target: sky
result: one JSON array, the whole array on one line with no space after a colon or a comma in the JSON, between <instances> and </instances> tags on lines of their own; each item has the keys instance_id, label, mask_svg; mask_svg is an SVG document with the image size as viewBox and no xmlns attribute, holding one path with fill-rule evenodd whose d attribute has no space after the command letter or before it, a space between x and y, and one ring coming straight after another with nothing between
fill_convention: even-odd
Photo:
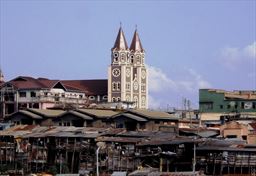
<instances>
[{"instance_id":1,"label":"sky","mask_svg":"<svg viewBox=\"0 0 256 176\"><path fill-rule=\"evenodd\" d=\"M198 107L198 93L200 88L209 88L229 90L256 90L256 0L183 0L179 1L169 0L150 1L140 0L113 1L65 0L0 0L0 64L6 80L10 80L18 76L45 77L51 79L107 79L107 70L111 60L111 51L121 23L129 46L136 26L143 46L146 52L146 62L149 72L149 108L162 109L174 107L182 107L182 98L190 99L192 107Z\"/></svg>"}]
</instances>

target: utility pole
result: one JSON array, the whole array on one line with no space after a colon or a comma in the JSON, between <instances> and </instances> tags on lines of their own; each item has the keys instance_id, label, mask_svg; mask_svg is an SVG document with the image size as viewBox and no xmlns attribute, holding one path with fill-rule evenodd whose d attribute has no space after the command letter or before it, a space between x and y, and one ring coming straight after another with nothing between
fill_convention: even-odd
<instances>
[{"instance_id":1,"label":"utility pole","mask_svg":"<svg viewBox=\"0 0 256 176\"><path fill-rule=\"evenodd\" d=\"M196 176L195 172L196 160L196 137L194 137L194 141L193 154L193 175Z\"/></svg>"}]
</instances>

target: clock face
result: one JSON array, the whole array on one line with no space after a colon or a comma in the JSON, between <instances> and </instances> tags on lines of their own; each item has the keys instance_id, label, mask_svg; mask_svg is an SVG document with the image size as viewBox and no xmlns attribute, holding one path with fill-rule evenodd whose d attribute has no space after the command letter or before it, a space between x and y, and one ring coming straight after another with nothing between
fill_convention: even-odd
<instances>
[{"instance_id":1,"label":"clock face","mask_svg":"<svg viewBox=\"0 0 256 176\"><path fill-rule=\"evenodd\" d=\"M146 77L146 71L144 70L143 69L141 75L142 73L142 78L145 79Z\"/></svg>"},{"instance_id":2,"label":"clock face","mask_svg":"<svg viewBox=\"0 0 256 176\"><path fill-rule=\"evenodd\" d=\"M120 69L116 68L115 67L112 71L112 75L115 77L121 76L120 75Z\"/></svg>"},{"instance_id":3,"label":"clock face","mask_svg":"<svg viewBox=\"0 0 256 176\"><path fill-rule=\"evenodd\" d=\"M138 90L138 83L136 82L134 82L134 86L133 84L134 88L134 90Z\"/></svg>"},{"instance_id":4,"label":"clock face","mask_svg":"<svg viewBox=\"0 0 256 176\"><path fill-rule=\"evenodd\" d=\"M131 73L130 69L128 67L126 70L126 76L129 77L130 77Z\"/></svg>"}]
</instances>

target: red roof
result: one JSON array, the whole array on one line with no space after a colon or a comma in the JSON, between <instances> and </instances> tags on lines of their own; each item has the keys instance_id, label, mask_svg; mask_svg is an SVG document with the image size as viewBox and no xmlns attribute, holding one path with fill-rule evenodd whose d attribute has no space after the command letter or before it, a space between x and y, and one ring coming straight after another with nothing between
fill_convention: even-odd
<instances>
[{"instance_id":1,"label":"red roof","mask_svg":"<svg viewBox=\"0 0 256 176\"><path fill-rule=\"evenodd\" d=\"M22 76L20 76L6 83L12 84L15 88L20 89L38 89L47 88L51 88L53 84L55 84L59 81L57 80L43 80L37 79L30 77Z\"/></svg>"},{"instance_id":2,"label":"red roof","mask_svg":"<svg viewBox=\"0 0 256 176\"><path fill-rule=\"evenodd\" d=\"M86 92L87 92L88 95L107 95L108 84L107 79L104 79L100 80L64 80L60 81L67 87L68 86L82 90Z\"/></svg>"},{"instance_id":3,"label":"red roof","mask_svg":"<svg viewBox=\"0 0 256 176\"><path fill-rule=\"evenodd\" d=\"M38 79L31 77L24 76L20 76L12 80L1 85L0 86L2 86L6 84L10 84L14 86L17 90L26 89L48 89L62 87L66 90L69 91L75 91L84 92L88 95L107 95L107 84L108 84L106 79L104 80L51 80L44 78L38 78Z\"/></svg>"}]
</instances>

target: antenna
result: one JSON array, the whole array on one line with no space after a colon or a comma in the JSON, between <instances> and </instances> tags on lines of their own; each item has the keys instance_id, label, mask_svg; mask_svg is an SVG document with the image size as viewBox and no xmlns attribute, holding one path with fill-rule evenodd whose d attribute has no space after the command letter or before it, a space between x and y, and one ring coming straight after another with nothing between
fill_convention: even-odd
<instances>
[{"instance_id":1,"label":"antenna","mask_svg":"<svg viewBox=\"0 0 256 176\"><path fill-rule=\"evenodd\" d=\"M120 28L122 28L122 22L120 20Z\"/></svg>"}]
</instances>

